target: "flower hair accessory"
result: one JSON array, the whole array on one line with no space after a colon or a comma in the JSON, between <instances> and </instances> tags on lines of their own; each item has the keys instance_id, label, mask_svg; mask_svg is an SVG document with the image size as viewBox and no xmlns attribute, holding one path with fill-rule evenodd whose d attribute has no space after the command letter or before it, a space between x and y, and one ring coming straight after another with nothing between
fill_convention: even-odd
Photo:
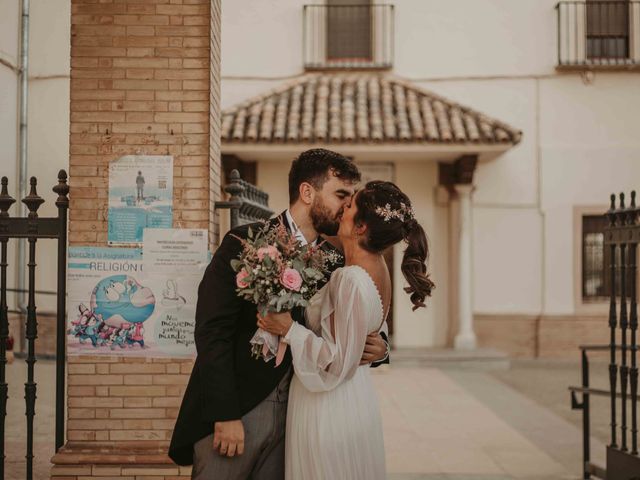
<instances>
[{"instance_id":1,"label":"flower hair accessory","mask_svg":"<svg viewBox=\"0 0 640 480\"><path fill-rule=\"evenodd\" d=\"M412 208L401 202L399 209L392 209L390 204L388 203L383 207L380 206L376 207L375 212L387 222L394 218L404 222L415 217L414 213Z\"/></svg>"}]
</instances>

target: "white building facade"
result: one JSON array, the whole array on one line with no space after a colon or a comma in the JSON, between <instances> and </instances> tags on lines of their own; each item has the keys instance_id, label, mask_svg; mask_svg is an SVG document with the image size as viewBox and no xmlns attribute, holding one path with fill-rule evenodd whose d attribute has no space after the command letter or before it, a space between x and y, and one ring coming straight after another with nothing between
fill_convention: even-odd
<instances>
[{"instance_id":1,"label":"white building facade","mask_svg":"<svg viewBox=\"0 0 640 480\"><path fill-rule=\"evenodd\" d=\"M476 345L497 347L517 356L575 355L577 344L603 338L608 304L601 265L601 236L590 234L593 217L607 210L609 193L633 190L640 180L640 141L635 120L640 102L640 77L638 73L640 18L636 2L572 2L559 4L554 0L471 0L445 1L401 0L385 3L392 12L392 59L381 58L382 16L373 6L366 21L352 12L352 22L369 40L369 51L358 44L345 57L341 75L359 75L377 65L377 73L388 74L500 121L523 133L520 140L501 152L480 153L470 188L443 189L439 164L455 161L443 151L433 152L427 140L411 148L386 148L380 143L300 141L288 151L285 139L273 139L252 148L245 134L223 140L223 152L255 165L255 183L271 195L271 208L277 211L287 207L286 172L296 150L324 144L353 157L368 172L389 175L413 200L431 241L431 271L437 286L428 309L412 312L403 296L399 263L401 248L395 252L394 346L399 347L451 347L460 331L458 324L470 307ZM222 101L227 112L237 113L237 108L316 71L333 76L338 63L331 55L331 35L341 35L331 9L342 2L328 2L327 12L314 19L303 1L228 1L223 10ZM469 238L460 238L462 225L468 228ZM361 42L354 33L346 41ZM609 21L597 12L605 8ZM318 45L310 54L310 42ZM469 210L460 207L469 201Z\"/></svg>"},{"instance_id":2,"label":"white building facade","mask_svg":"<svg viewBox=\"0 0 640 480\"><path fill-rule=\"evenodd\" d=\"M441 97L446 108L470 109L509 136L503 141L496 137L491 145L471 139L473 131L464 123L462 139L444 140L437 146L427 138L389 147L378 141L282 141L271 138L266 146L243 138L223 140L223 155L241 162L253 183L270 194L272 210L287 208L286 180L289 163L300 150L320 145L344 152L360 164L367 178L391 178L412 198L431 241L430 269L437 286L428 309L412 312L402 290L399 247L394 254L394 347L453 347L463 330L457 346L492 346L520 356L574 355L576 344L602 338L606 328L606 275L600 271L602 258L597 216L608 208L608 194L637 188L640 178L640 137L637 133L637 113L640 109L640 9L637 1L582 1L558 3L554 0L397 0L369 8L370 2L328 0L328 9L306 7L301 0L232 0L222 4L222 108L237 113L237 106L313 75L381 75L410 86L405 90ZM47 204L40 213L54 213L49 191L58 170L68 166L70 8L65 0L31 0L28 138L28 175L38 175ZM10 177L11 194L18 199L19 144L18 135L19 1L0 0L0 70L1 174ZM38 289L55 290L55 258L40 249ZM446 185L446 165L459 165L470 155L476 160L468 183ZM328 10L342 4L364 6L343 17ZM597 9L609 12L606 23Z\"/></svg>"}]
</instances>

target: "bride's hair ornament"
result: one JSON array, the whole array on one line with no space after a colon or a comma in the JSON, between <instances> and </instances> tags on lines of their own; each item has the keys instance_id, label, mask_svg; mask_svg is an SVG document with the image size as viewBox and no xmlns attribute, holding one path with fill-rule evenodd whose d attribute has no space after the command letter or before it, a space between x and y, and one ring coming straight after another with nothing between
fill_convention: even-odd
<instances>
[{"instance_id":1,"label":"bride's hair ornament","mask_svg":"<svg viewBox=\"0 0 640 480\"><path fill-rule=\"evenodd\" d=\"M398 221L404 222L415 218L415 216L412 208L401 201L400 208L396 209L392 209L390 203L386 203L384 207L378 206L375 210L376 214L377 214L383 218L385 222L387 222L394 218L400 220Z\"/></svg>"},{"instance_id":2,"label":"bride's hair ornament","mask_svg":"<svg viewBox=\"0 0 640 480\"><path fill-rule=\"evenodd\" d=\"M372 252L380 253L389 247L403 240L407 245L402 258L401 270L408 284L405 290L410 296L415 309L425 306L425 301L435 286L427 272L427 264L429 252L428 243L424 230L415 218L415 214L409 198L393 182L377 181L370 181L354 198L358 210L354 218L356 224L367 224L367 232L360 242L361 246Z\"/></svg>"}]
</instances>

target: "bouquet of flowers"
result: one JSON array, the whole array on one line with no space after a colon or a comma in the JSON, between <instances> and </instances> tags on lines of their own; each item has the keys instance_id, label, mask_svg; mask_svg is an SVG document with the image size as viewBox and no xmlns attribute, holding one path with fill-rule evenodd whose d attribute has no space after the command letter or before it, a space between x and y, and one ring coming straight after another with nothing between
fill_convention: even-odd
<instances>
[{"instance_id":1,"label":"bouquet of flowers","mask_svg":"<svg viewBox=\"0 0 640 480\"><path fill-rule=\"evenodd\" d=\"M319 286L329 273L331 262L336 262L335 254L326 253L317 245L309 245L301 246L300 242L292 236L282 222L274 227L266 223L257 232L249 228L247 240L236 237L242 242L243 248L238 259L231 260L231 265L236 274L236 288L240 297L257 305L258 311L262 316L270 312L290 311L295 307L308 306L310 300L317 291ZM267 362L276 357L276 367L281 362L285 349L278 336L269 333L259 328L250 341L253 357L262 358Z\"/></svg>"}]
</instances>

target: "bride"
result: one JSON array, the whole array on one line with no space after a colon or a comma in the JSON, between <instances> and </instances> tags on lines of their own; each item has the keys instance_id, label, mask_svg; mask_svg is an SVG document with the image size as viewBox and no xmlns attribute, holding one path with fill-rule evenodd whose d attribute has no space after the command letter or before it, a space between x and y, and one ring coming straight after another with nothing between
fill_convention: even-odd
<instances>
[{"instance_id":1,"label":"bride","mask_svg":"<svg viewBox=\"0 0 640 480\"><path fill-rule=\"evenodd\" d=\"M392 182L372 181L355 195L343 213L338 234L344 249L346 266L335 271L329 282L312 300L305 314L307 327L293 322L289 313L270 314L258 320L258 325L271 333L282 335L292 352L295 374L290 387L287 417L285 457L286 478L290 480L355 479L385 479L385 456L380 413L368 366L359 365L368 333L379 331L387 316L391 301L392 284L382 254L385 249L403 240L407 243L401 268L408 285L405 289L410 295L414 310L423 306L434 285L426 273L428 247L424 230L415 219L409 198Z\"/></svg>"}]
</instances>

